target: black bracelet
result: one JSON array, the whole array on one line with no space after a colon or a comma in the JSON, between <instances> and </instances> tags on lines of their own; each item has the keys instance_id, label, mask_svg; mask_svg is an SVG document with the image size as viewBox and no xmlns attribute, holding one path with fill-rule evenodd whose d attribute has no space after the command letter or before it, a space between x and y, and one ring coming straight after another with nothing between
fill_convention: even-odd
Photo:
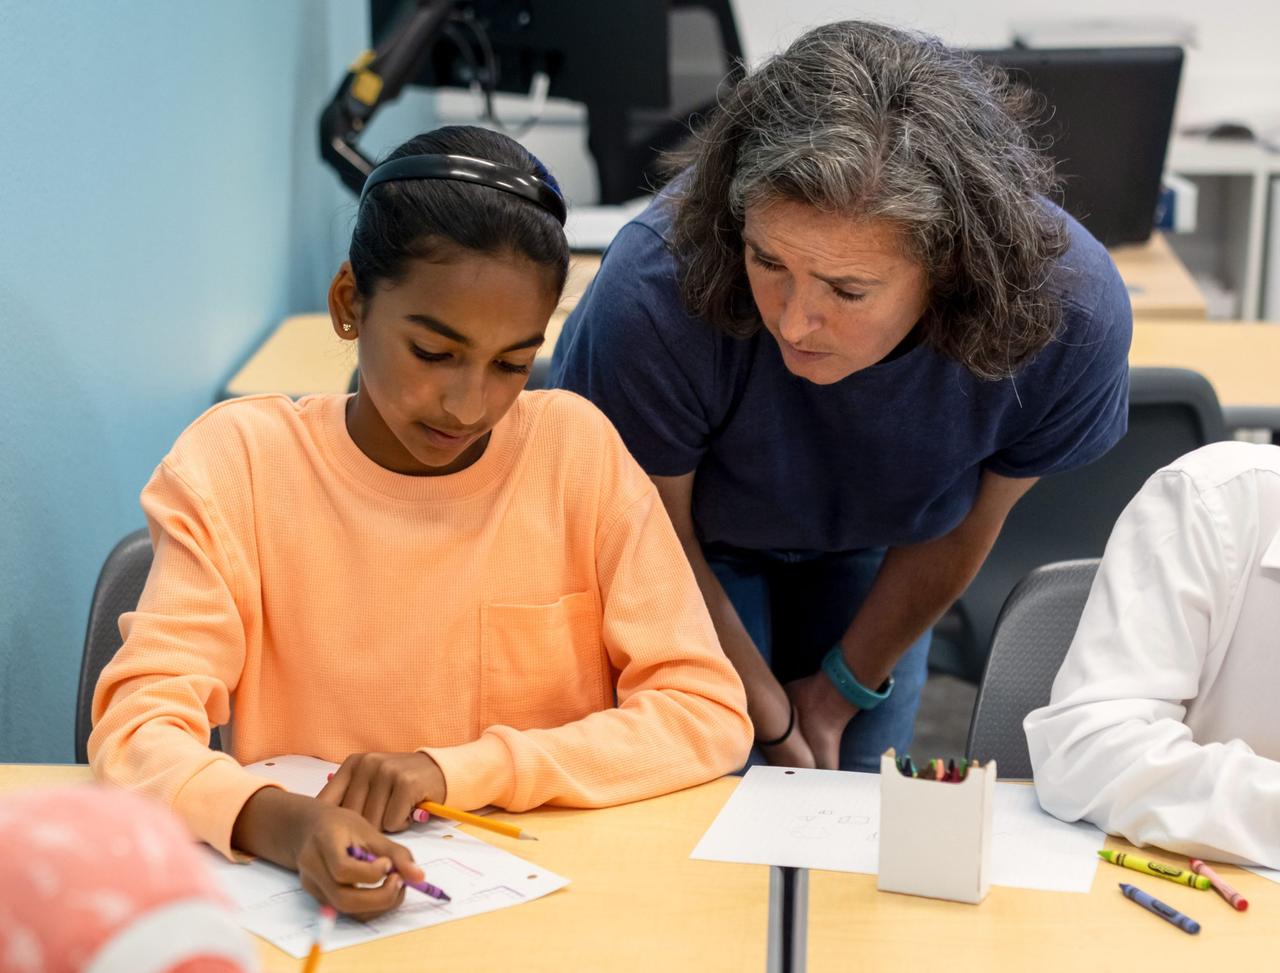
<instances>
[{"instance_id":1,"label":"black bracelet","mask_svg":"<svg viewBox=\"0 0 1280 973\"><path fill-rule=\"evenodd\" d=\"M794 729L796 717L796 709L793 703L790 706L789 722L785 731L782 735L773 740L763 741L757 738L755 742L756 746L761 747L771 747L779 745L786 741L789 737Z\"/></svg>"}]
</instances>

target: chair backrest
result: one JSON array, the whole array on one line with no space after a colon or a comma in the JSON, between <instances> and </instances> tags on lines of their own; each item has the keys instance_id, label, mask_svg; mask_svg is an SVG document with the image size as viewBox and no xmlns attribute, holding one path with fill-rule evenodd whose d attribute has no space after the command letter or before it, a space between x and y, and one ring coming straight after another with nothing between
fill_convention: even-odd
<instances>
[{"instance_id":1,"label":"chair backrest","mask_svg":"<svg viewBox=\"0 0 1280 973\"><path fill-rule=\"evenodd\" d=\"M93 694L101 672L123 643L117 623L120 616L136 607L152 563L152 548L148 532L144 528L127 535L110 552L99 575L92 599L84 646L77 699L75 748L76 760L82 763L87 762L87 741L92 727L91 708Z\"/></svg>"},{"instance_id":2,"label":"chair backrest","mask_svg":"<svg viewBox=\"0 0 1280 973\"><path fill-rule=\"evenodd\" d=\"M957 605L963 625L949 625L947 639L959 638L956 674L975 682L983 667L998 613L1015 584L1036 566L1059 561L1100 557L1113 527L1121 512L1150 476L1179 457L1201 446L1227 438L1223 417L1214 389L1201 374L1184 369L1132 368L1128 432L1110 452L1086 467L1044 478L1013 508L987 560Z\"/></svg>"},{"instance_id":3,"label":"chair backrest","mask_svg":"<svg viewBox=\"0 0 1280 973\"><path fill-rule=\"evenodd\" d=\"M1027 713L1049 701L1051 686L1075 633L1098 567L1099 559L1058 562L1035 569L1014 588L1000 613L972 715L966 748L969 757L983 760L996 759L1001 778L1031 778L1031 764L1022 724Z\"/></svg>"}]
</instances>

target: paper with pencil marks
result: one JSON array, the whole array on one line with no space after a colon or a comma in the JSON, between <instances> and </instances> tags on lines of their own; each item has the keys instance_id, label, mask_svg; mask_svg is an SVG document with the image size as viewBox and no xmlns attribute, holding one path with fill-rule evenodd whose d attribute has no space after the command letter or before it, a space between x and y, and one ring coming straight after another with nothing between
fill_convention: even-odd
<instances>
[{"instance_id":1,"label":"paper with pencil marks","mask_svg":"<svg viewBox=\"0 0 1280 973\"><path fill-rule=\"evenodd\" d=\"M366 923L341 916L325 939L325 950L330 951L530 901L568 885L569 880L465 833L450 822L435 818L392 837L408 848L430 882L450 894L451 902L439 902L409 888L401 907ZM308 955L319 919L316 901L301 888L298 874L259 859L246 865L231 863L211 849L205 849L214 872L238 910L241 925L298 959ZM273 779L295 793L315 795L338 765L313 758L290 756L250 765L248 770Z\"/></svg>"}]
</instances>

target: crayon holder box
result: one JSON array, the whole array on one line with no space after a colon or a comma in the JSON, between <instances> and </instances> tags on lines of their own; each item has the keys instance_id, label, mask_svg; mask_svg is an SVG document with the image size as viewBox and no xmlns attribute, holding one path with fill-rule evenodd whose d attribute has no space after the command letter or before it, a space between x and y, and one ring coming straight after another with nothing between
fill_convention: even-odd
<instances>
[{"instance_id":1,"label":"crayon holder box","mask_svg":"<svg viewBox=\"0 0 1280 973\"><path fill-rule=\"evenodd\" d=\"M897 767L892 748L882 756L880 777L881 793L878 882L880 890L979 904L989 892L994 792L997 771L994 761L969 770L964 780L955 783L904 776Z\"/></svg>"}]
</instances>

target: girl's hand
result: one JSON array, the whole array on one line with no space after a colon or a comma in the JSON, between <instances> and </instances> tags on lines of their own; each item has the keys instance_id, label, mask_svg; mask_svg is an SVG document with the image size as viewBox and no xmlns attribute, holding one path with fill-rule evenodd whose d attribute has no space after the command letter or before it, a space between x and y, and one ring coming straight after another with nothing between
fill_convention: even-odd
<instances>
[{"instance_id":1,"label":"girl's hand","mask_svg":"<svg viewBox=\"0 0 1280 973\"><path fill-rule=\"evenodd\" d=\"M758 746L760 753L771 765L777 766L803 768L815 768L816 764L812 749L804 736L799 723L799 714L797 714L797 723L785 741L773 746Z\"/></svg>"},{"instance_id":2,"label":"girl's hand","mask_svg":"<svg viewBox=\"0 0 1280 973\"><path fill-rule=\"evenodd\" d=\"M302 887L320 902L331 905L341 913L363 921L397 907L405 896L402 877L418 882L424 878L408 849L390 840L356 812L269 786L256 792L241 811L233 830L233 846L299 872ZM346 849L356 845L378 856L375 861L365 862L351 857Z\"/></svg>"},{"instance_id":3,"label":"girl's hand","mask_svg":"<svg viewBox=\"0 0 1280 973\"><path fill-rule=\"evenodd\" d=\"M416 805L427 800L443 803L447 785L439 767L431 757L419 752L409 753L364 753L350 755L317 796L318 801L354 811L375 827L383 831L397 832L409 826L411 813Z\"/></svg>"}]
</instances>

